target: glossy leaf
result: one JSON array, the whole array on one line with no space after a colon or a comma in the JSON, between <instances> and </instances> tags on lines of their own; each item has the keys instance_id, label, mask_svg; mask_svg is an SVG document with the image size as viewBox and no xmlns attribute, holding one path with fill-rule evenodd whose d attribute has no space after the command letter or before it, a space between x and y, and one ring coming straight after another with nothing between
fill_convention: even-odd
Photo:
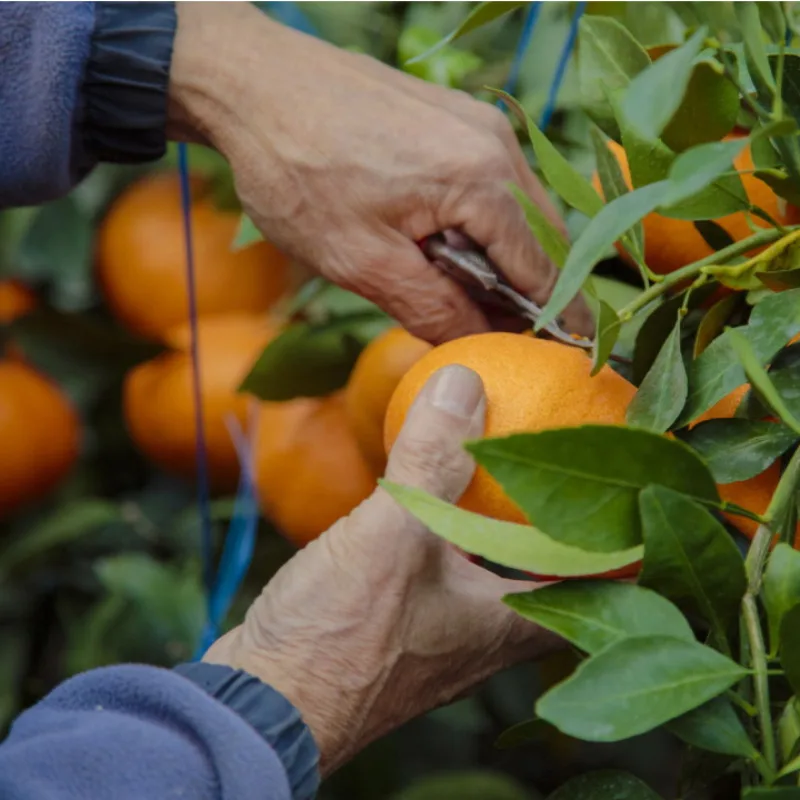
<instances>
[{"instance_id":1,"label":"glossy leaf","mask_svg":"<svg viewBox=\"0 0 800 800\"><path fill-rule=\"evenodd\" d=\"M263 236L252 220L246 214L242 214L240 219L238 228L230 248L235 251L243 249L251 245L264 240Z\"/></svg>"},{"instance_id":2,"label":"glossy leaf","mask_svg":"<svg viewBox=\"0 0 800 800\"><path fill-rule=\"evenodd\" d=\"M642 547L633 547L621 552L590 552L556 541L533 527L494 520L460 509L422 491L381 480L381 484L394 499L434 533L465 551L485 558L499 565L539 574L563 577L569 577L598 574L635 563L642 557Z\"/></svg>"},{"instance_id":3,"label":"glossy leaf","mask_svg":"<svg viewBox=\"0 0 800 800\"><path fill-rule=\"evenodd\" d=\"M620 118L621 138L628 162L633 186L637 188L666 179L670 168L676 157L675 153L660 140L647 139L629 125L626 119Z\"/></svg>"},{"instance_id":4,"label":"glossy leaf","mask_svg":"<svg viewBox=\"0 0 800 800\"><path fill-rule=\"evenodd\" d=\"M800 285L800 269L795 268L787 270L772 270L765 272L759 272L756 276L764 285L777 292L792 288L798 288Z\"/></svg>"},{"instance_id":5,"label":"glossy leaf","mask_svg":"<svg viewBox=\"0 0 800 800\"><path fill-rule=\"evenodd\" d=\"M392 324L391 318L371 313L342 317L321 325L301 323L290 326L269 343L241 385L240 391L248 392L263 400L280 401L300 396L306 397L323 396L344 386L355 362L363 347L369 340Z\"/></svg>"},{"instance_id":6,"label":"glossy leaf","mask_svg":"<svg viewBox=\"0 0 800 800\"><path fill-rule=\"evenodd\" d=\"M798 747L800 743L800 710L797 697L793 696L786 702L777 724L778 743L780 748L781 763L785 763L793 759L798 753Z\"/></svg>"},{"instance_id":7,"label":"glossy leaf","mask_svg":"<svg viewBox=\"0 0 800 800\"><path fill-rule=\"evenodd\" d=\"M767 56L766 48L762 38L761 21L759 17L758 4L754 2L736 2L734 8L739 22L749 69L753 78L759 85L771 89L776 87Z\"/></svg>"},{"instance_id":8,"label":"glossy leaf","mask_svg":"<svg viewBox=\"0 0 800 800\"><path fill-rule=\"evenodd\" d=\"M800 189L792 178L785 172L779 169L758 169L753 172L754 177L764 182L779 196L796 206L800 206Z\"/></svg>"},{"instance_id":9,"label":"glossy leaf","mask_svg":"<svg viewBox=\"0 0 800 800\"><path fill-rule=\"evenodd\" d=\"M722 139L735 125L739 111L739 94L737 89L723 73L717 62L702 61L694 64L681 104L662 131L661 138L669 148L678 153L697 145Z\"/></svg>"},{"instance_id":10,"label":"glossy leaf","mask_svg":"<svg viewBox=\"0 0 800 800\"><path fill-rule=\"evenodd\" d=\"M579 427L520 434L470 443L466 446L480 465L487 469L531 521L550 536L563 543L604 552L623 550L641 543L641 526L637 502L640 490L651 484L660 484L710 503L718 502L717 488L705 465L694 452L680 442L647 431L619 426L586 425Z\"/></svg>"},{"instance_id":11,"label":"glossy leaf","mask_svg":"<svg viewBox=\"0 0 800 800\"><path fill-rule=\"evenodd\" d=\"M590 217L596 215L603 207L603 201L588 180L576 170L574 166L564 157L537 126L517 101L507 93L492 89L492 93L507 103L526 128L540 168L545 178L554 191L569 205Z\"/></svg>"},{"instance_id":12,"label":"glossy leaf","mask_svg":"<svg viewBox=\"0 0 800 800\"><path fill-rule=\"evenodd\" d=\"M794 607L800 604L800 552L783 542L777 544L770 556L763 578L763 590L762 599L768 615L770 648L772 654L778 653L778 649L781 626L784 616Z\"/></svg>"},{"instance_id":13,"label":"glossy leaf","mask_svg":"<svg viewBox=\"0 0 800 800\"><path fill-rule=\"evenodd\" d=\"M760 474L793 445L798 441L798 435L783 425L771 422L738 418L708 420L700 423L682 436L683 441L693 448L703 457L717 482L724 484L746 480Z\"/></svg>"},{"instance_id":14,"label":"glossy leaf","mask_svg":"<svg viewBox=\"0 0 800 800\"><path fill-rule=\"evenodd\" d=\"M677 717L716 697L747 674L747 670L714 650L699 643L663 636L647 636L622 639L581 664L573 675L540 698L536 705L538 715L569 735L588 741L609 742L619 741L644 733Z\"/></svg>"},{"instance_id":15,"label":"glossy leaf","mask_svg":"<svg viewBox=\"0 0 800 800\"><path fill-rule=\"evenodd\" d=\"M537 204L533 202L527 194L517 186L512 185L510 189L525 213L526 221L534 236L550 260L558 267L563 267L569 252L570 244L564 235L548 218Z\"/></svg>"},{"instance_id":16,"label":"glossy leaf","mask_svg":"<svg viewBox=\"0 0 800 800\"><path fill-rule=\"evenodd\" d=\"M779 631L780 643L779 652L780 662L785 672L785 676L795 694L800 692L800 636L798 632L800 628L800 605L795 605L783 614Z\"/></svg>"},{"instance_id":17,"label":"glossy leaf","mask_svg":"<svg viewBox=\"0 0 800 800\"><path fill-rule=\"evenodd\" d=\"M744 335L736 329L730 329L728 333L733 347L739 357L741 363L750 382L764 400L789 428L800 436L800 421L792 413L770 379L769 375L766 370L761 364L750 343Z\"/></svg>"},{"instance_id":18,"label":"glossy leaf","mask_svg":"<svg viewBox=\"0 0 800 800\"><path fill-rule=\"evenodd\" d=\"M681 417L681 422L686 423L697 417L733 390L748 381L731 342L730 332L727 331L713 341L705 351L691 364L687 406ZM800 288L768 296L753 309L748 325L737 328L749 341L760 363L767 364L789 340L800 332Z\"/></svg>"},{"instance_id":19,"label":"glossy leaf","mask_svg":"<svg viewBox=\"0 0 800 800\"><path fill-rule=\"evenodd\" d=\"M392 800L531 800L523 787L507 775L479 770L464 770L450 774L436 775L425 778L398 794L392 796Z\"/></svg>"},{"instance_id":20,"label":"glossy leaf","mask_svg":"<svg viewBox=\"0 0 800 800\"><path fill-rule=\"evenodd\" d=\"M688 612L698 615L708 622L720 642L724 642L727 631L738 612L746 587L744 563L737 547L721 523L707 510L685 496L663 486L651 485L642 491L639 498L645 547L645 557L639 583L660 593Z\"/></svg>"},{"instance_id":21,"label":"glossy leaf","mask_svg":"<svg viewBox=\"0 0 800 800\"><path fill-rule=\"evenodd\" d=\"M693 70L695 60L700 51L707 32L704 26L698 30L681 46L663 56L635 77L625 93L622 103L622 112L630 124L634 127L647 139L658 139L666 126L678 110L685 95Z\"/></svg>"},{"instance_id":22,"label":"glossy leaf","mask_svg":"<svg viewBox=\"0 0 800 800\"><path fill-rule=\"evenodd\" d=\"M686 619L674 605L657 593L636 585L603 581L597 582L562 583L523 593L507 595L503 601L523 617L557 634L588 654L594 655L615 642L630 636L661 635L694 641L694 635Z\"/></svg>"},{"instance_id":23,"label":"glossy leaf","mask_svg":"<svg viewBox=\"0 0 800 800\"><path fill-rule=\"evenodd\" d=\"M620 770L607 769L585 773L572 778L548 796L547 800L660 800L660 795L657 794L638 778L631 774Z\"/></svg>"},{"instance_id":24,"label":"glossy leaf","mask_svg":"<svg viewBox=\"0 0 800 800\"><path fill-rule=\"evenodd\" d=\"M694 357L697 358L723 330L732 313L738 308L740 301L739 294L730 294L716 302L707 312L701 320L697 330L694 347Z\"/></svg>"},{"instance_id":25,"label":"glossy leaf","mask_svg":"<svg viewBox=\"0 0 800 800\"><path fill-rule=\"evenodd\" d=\"M597 172L603 191L605 202L609 202L624 194L628 193L629 189L617 158L610 151L606 141L598 129L592 127L592 138L597 168ZM625 247L641 258L644 251L644 234L641 221L631 228L624 242Z\"/></svg>"},{"instance_id":26,"label":"glossy leaf","mask_svg":"<svg viewBox=\"0 0 800 800\"><path fill-rule=\"evenodd\" d=\"M669 731L691 746L725 755L738 756L750 759L758 757L758 752L749 737L729 700L724 697L718 697L669 722L666 727Z\"/></svg>"},{"instance_id":27,"label":"glossy leaf","mask_svg":"<svg viewBox=\"0 0 800 800\"><path fill-rule=\"evenodd\" d=\"M628 424L661 433L666 432L678 417L685 403L688 392L688 380L681 350L681 317L679 316L672 331L668 337L627 410L627 418Z\"/></svg>"},{"instance_id":28,"label":"glossy leaf","mask_svg":"<svg viewBox=\"0 0 800 800\"><path fill-rule=\"evenodd\" d=\"M593 218L573 246L552 293L537 324L537 330L554 321L579 291L594 267L608 248L633 226L660 205L671 190L672 183L665 181L651 184L621 196L604 206Z\"/></svg>"},{"instance_id":29,"label":"glossy leaf","mask_svg":"<svg viewBox=\"0 0 800 800\"><path fill-rule=\"evenodd\" d=\"M447 87L458 87L467 76L482 66L483 60L475 53L447 45L443 47L439 45L440 35L436 30L421 25L409 25L404 27L397 42L397 57L405 71L423 80ZM430 55L417 62L417 57L426 53ZM437 52L431 57L430 52L435 46Z\"/></svg>"},{"instance_id":30,"label":"glossy leaf","mask_svg":"<svg viewBox=\"0 0 800 800\"><path fill-rule=\"evenodd\" d=\"M586 15L580 20L578 51L578 65L581 94L584 108L600 127L610 136L619 136L619 131L610 99L628 87L631 79L650 66L650 59L644 49L621 23L611 17L595 17Z\"/></svg>"},{"instance_id":31,"label":"glossy leaf","mask_svg":"<svg viewBox=\"0 0 800 800\"><path fill-rule=\"evenodd\" d=\"M596 375L605 364L611 354L619 336L622 324L616 311L603 300L597 299L595 306L596 334L595 332L592 371L591 375Z\"/></svg>"},{"instance_id":32,"label":"glossy leaf","mask_svg":"<svg viewBox=\"0 0 800 800\"><path fill-rule=\"evenodd\" d=\"M476 30L512 12L525 5L525 2L482 2L477 5L457 28L431 48L406 62L405 66L419 62L429 57L447 45Z\"/></svg>"}]
</instances>

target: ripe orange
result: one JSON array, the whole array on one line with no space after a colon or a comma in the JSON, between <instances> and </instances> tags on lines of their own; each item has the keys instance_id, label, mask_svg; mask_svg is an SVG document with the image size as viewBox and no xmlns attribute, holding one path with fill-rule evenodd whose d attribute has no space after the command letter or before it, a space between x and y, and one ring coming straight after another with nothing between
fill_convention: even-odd
<instances>
[{"instance_id":1,"label":"ripe orange","mask_svg":"<svg viewBox=\"0 0 800 800\"><path fill-rule=\"evenodd\" d=\"M402 328L396 327L388 330L374 339L362 352L353 369L344 393L345 407L350 426L365 457L376 473L382 473L386 465L386 454L383 442L383 432L386 410L397 384L410 367L431 349L431 345L413 336Z\"/></svg>"},{"instance_id":2,"label":"ripe orange","mask_svg":"<svg viewBox=\"0 0 800 800\"><path fill-rule=\"evenodd\" d=\"M649 268L657 274L668 274L685 265L710 255L714 252L697 230L691 221L674 219L653 212L642 220L645 242L645 260ZM785 212L777 195L763 182L754 177L751 172L754 168L749 145L734 159L734 165L740 172L743 185L751 203L762 208L777 220L784 219ZM739 212L713 221L728 232L735 242L752 235L746 214ZM626 155L622 146L610 140L607 145L618 161L627 184L631 186L631 177ZM768 228L768 223L756 217L751 217L755 225ZM603 195L599 178L596 173L593 179L594 187ZM617 245L620 255L631 264L626 253ZM736 134L732 134L725 139L734 138Z\"/></svg>"},{"instance_id":3,"label":"ripe orange","mask_svg":"<svg viewBox=\"0 0 800 800\"><path fill-rule=\"evenodd\" d=\"M110 308L117 317L133 331L150 338L161 339L169 328L188 320L188 304L185 243L177 173L166 173L144 178L126 190L114 204L101 226L98 243L98 275ZM196 196L192 212L198 314L202 316L235 312L258 313L266 311L282 296L289 286L289 268L286 258L269 243L260 242L237 252L230 252L238 223L238 215L217 209L204 193L204 183L196 178L191 185Z\"/></svg>"},{"instance_id":4,"label":"ripe orange","mask_svg":"<svg viewBox=\"0 0 800 800\"><path fill-rule=\"evenodd\" d=\"M591 361L582 350L551 341L509 333L485 333L453 340L435 348L416 363L401 380L392 398L386 415L385 440L387 452L396 439L411 404L428 379L439 369L450 364L460 364L477 372L483 380L487 401L485 436L491 437L592 423L605 424L624 424L626 409L636 391L635 387L606 365L595 378L590 376ZM463 508L497 519L523 523L528 522L520 509L507 497L499 485L485 470L478 468L459 505Z\"/></svg>"},{"instance_id":5,"label":"ripe orange","mask_svg":"<svg viewBox=\"0 0 800 800\"><path fill-rule=\"evenodd\" d=\"M376 485L376 477L361 453L347 421L344 399L341 392L324 398L300 398L285 402L263 405L259 417L255 457L256 481L263 510L290 541L300 548L319 536L340 518L346 515L371 494Z\"/></svg>"},{"instance_id":6,"label":"ripe orange","mask_svg":"<svg viewBox=\"0 0 800 800\"><path fill-rule=\"evenodd\" d=\"M75 411L61 390L46 377L28 365L9 360L0 360L0 441L0 519L5 518L18 509L50 492L69 472L77 459L80 440L80 425Z\"/></svg>"},{"instance_id":7,"label":"ripe orange","mask_svg":"<svg viewBox=\"0 0 800 800\"><path fill-rule=\"evenodd\" d=\"M10 279L8 280L0 280L0 325L10 323L32 310L37 305L37 299L33 291L17 280Z\"/></svg>"},{"instance_id":8,"label":"ripe orange","mask_svg":"<svg viewBox=\"0 0 800 800\"><path fill-rule=\"evenodd\" d=\"M247 424L249 406L253 399L236 391L265 346L277 331L276 326L259 315L227 315L200 319L199 325L199 345L203 419L210 478L214 490L227 491L235 488L239 474L239 461L226 421L232 414L243 426ZM192 368L188 325L165 332L165 337L177 350L163 354L132 369L125 378L123 406L127 428L136 445L147 457L167 471L185 477L196 475L195 412L192 390Z\"/></svg>"}]
</instances>

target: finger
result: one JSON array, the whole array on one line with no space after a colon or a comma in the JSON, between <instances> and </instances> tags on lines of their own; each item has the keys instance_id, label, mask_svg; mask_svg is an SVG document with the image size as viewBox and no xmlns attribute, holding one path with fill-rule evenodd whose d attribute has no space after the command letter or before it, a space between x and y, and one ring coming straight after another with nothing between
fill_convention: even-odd
<instances>
[{"instance_id":1,"label":"finger","mask_svg":"<svg viewBox=\"0 0 800 800\"><path fill-rule=\"evenodd\" d=\"M402 324L410 333L435 345L459 337L489 331L491 327L484 313L469 297L463 288L427 260L417 245L399 233L392 231L389 236L391 249L383 247L380 257L373 259L376 268L360 271L357 292L373 301ZM387 277L389 268L392 274Z\"/></svg>"},{"instance_id":2,"label":"finger","mask_svg":"<svg viewBox=\"0 0 800 800\"><path fill-rule=\"evenodd\" d=\"M542 306L547 303L559 274L558 270L546 255L529 228L522 209L507 186L508 181L501 175L501 181L488 181L476 190L461 195L452 206L443 210L442 223L448 227L458 227L485 249L487 254L517 288ZM593 323L591 315L581 298L577 297L562 313L563 324L567 329L585 336L593 335Z\"/></svg>"}]
</instances>

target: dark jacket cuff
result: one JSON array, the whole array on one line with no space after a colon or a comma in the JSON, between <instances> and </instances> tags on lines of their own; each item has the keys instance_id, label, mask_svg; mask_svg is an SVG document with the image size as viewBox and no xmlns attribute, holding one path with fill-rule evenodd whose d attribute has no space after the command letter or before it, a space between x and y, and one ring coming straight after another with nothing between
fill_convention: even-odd
<instances>
[{"instance_id":1,"label":"dark jacket cuff","mask_svg":"<svg viewBox=\"0 0 800 800\"><path fill-rule=\"evenodd\" d=\"M83 87L83 137L86 150L95 160L117 163L139 163L159 159L166 151L166 125L169 76L177 22L174 2L96 2L95 7L95 26Z\"/></svg>"},{"instance_id":2,"label":"dark jacket cuff","mask_svg":"<svg viewBox=\"0 0 800 800\"><path fill-rule=\"evenodd\" d=\"M179 665L174 669L177 673L192 681L238 714L256 730L272 748L283 764L291 787L294 800L310 800L316 795L320 781L318 767L319 753L310 731L303 721L297 709L277 691L246 672L225 666L198 662Z\"/></svg>"}]
</instances>

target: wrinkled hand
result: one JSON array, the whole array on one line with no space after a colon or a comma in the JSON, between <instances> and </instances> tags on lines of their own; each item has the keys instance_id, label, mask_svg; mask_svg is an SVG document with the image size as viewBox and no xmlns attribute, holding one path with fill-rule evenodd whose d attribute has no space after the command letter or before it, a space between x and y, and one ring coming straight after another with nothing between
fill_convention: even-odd
<instances>
[{"instance_id":1,"label":"wrinkled hand","mask_svg":"<svg viewBox=\"0 0 800 800\"><path fill-rule=\"evenodd\" d=\"M214 644L204 659L246 670L282 692L299 709L321 749L323 774L331 772L371 741L421 713L453 700L504 666L542 654L557 644L555 638L516 615L500 601L504 595L532 585L503 579L473 564L408 514L380 488L357 509L292 558L273 579L247 613L244 623ZM450 366L437 373L420 394L391 453L387 470L387 479L420 488L449 501L456 501L470 480L475 465L460 444L483 433L485 400L479 376L464 367Z\"/></svg>"},{"instance_id":2,"label":"wrinkled hand","mask_svg":"<svg viewBox=\"0 0 800 800\"><path fill-rule=\"evenodd\" d=\"M429 235L446 230L460 231L482 246L515 285L539 303L546 301L558 275L533 236L507 184L520 185L556 224L563 227L539 183L529 169L509 123L498 109L462 93L435 86L390 68L369 57L344 51L275 23L246 3L181 3L171 77L172 132L213 144L229 159L234 171L238 193L250 216L266 236L289 255L334 282L376 302L413 333L434 343L489 329L487 320L462 290L428 263L415 243ZM591 316L580 299L564 312L565 325L584 336L592 333Z\"/></svg>"}]
</instances>

